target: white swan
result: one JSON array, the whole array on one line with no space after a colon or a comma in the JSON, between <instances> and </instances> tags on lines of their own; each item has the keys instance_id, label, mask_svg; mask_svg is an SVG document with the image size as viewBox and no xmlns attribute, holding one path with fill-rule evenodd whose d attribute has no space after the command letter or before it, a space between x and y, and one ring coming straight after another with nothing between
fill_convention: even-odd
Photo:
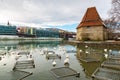
<instances>
[{"instance_id":1,"label":"white swan","mask_svg":"<svg viewBox=\"0 0 120 80\"><path fill-rule=\"evenodd\" d=\"M41 52L39 53L42 55L45 53Z\"/></svg>"},{"instance_id":2,"label":"white swan","mask_svg":"<svg viewBox=\"0 0 120 80\"><path fill-rule=\"evenodd\" d=\"M32 57L28 57L27 60L33 60L33 58Z\"/></svg>"},{"instance_id":3,"label":"white swan","mask_svg":"<svg viewBox=\"0 0 120 80\"><path fill-rule=\"evenodd\" d=\"M59 47L59 51L63 50L62 49L62 47Z\"/></svg>"},{"instance_id":4,"label":"white swan","mask_svg":"<svg viewBox=\"0 0 120 80\"><path fill-rule=\"evenodd\" d=\"M81 48L79 51L82 52Z\"/></svg>"},{"instance_id":5,"label":"white swan","mask_svg":"<svg viewBox=\"0 0 120 80\"><path fill-rule=\"evenodd\" d=\"M73 51L74 51L74 48L70 49Z\"/></svg>"},{"instance_id":6,"label":"white swan","mask_svg":"<svg viewBox=\"0 0 120 80\"><path fill-rule=\"evenodd\" d=\"M107 49L104 49L105 52L107 52Z\"/></svg>"},{"instance_id":7,"label":"white swan","mask_svg":"<svg viewBox=\"0 0 120 80\"><path fill-rule=\"evenodd\" d=\"M66 54L66 58L69 58L69 56L70 55Z\"/></svg>"},{"instance_id":8,"label":"white swan","mask_svg":"<svg viewBox=\"0 0 120 80\"><path fill-rule=\"evenodd\" d=\"M65 55L67 53L65 49L64 48L63 52Z\"/></svg>"},{"instance_id":9,"label":"white swan","mask_svg":"<svg viewBox=\"0 0 120 80\"><path fill-rule=\"evenodd\" d=\"M86 51L84 52L87 54L90 52Z\"/></svg>"},{"instance_id":10,"label":"white swan","mask_svg":"<svg viewBox=\"0 0 120 80\"><path fill-rule=\"evenodd\" d=\"M22 55L16 55L15 60L18 60L21 56Z\"/></svg>"},{"instance_id":11,"label":"white swan","mask_svg":"<svg viewBox=\"0 0 120 80\"><path fill-rule=\"evenodd\" d=\"M85 47L86 48L88 48L87 44Z\"/></svg>"},{"instance_id":12,"label":"white swan","mask_svg":"<svg viewBox=\"0 0 120 80\"><path fill-rule=\"evenodd\" d=\"M64 64L69 64L69 58L68 57L64 60Z\"/></svg>"},{"instance_id":13,"label":"white swan","mask_svg":"<svg viewBox=\"0 0 120 80\"><path fill-rule=\"evenodd\" d=\"M110 52L112 52L111 48L109 51Z\"/></svg>"},{"instance_id":14,"label":"white swan","mask_svg":"<svg viewBox=\"0 0 120 80\"><path fill-rule=\"evenodd\" d=\"M108 54L104 54L105 58L108 58Z\"/></svg>"},{"instance_id":15,"label":"white swan","mask_svg":"<svg viewBox=\"0 0 120 80\"><path fill-rule=\"evenodd\" d=\"M48 48L45 47L44 50L47 51L48 51Z\"/></svg>"},{"instance_id":16,"label":"white swan","mask_svg":"<svg viewBox=\"0 0 120 80\"><path fill-rule=\"evenodd\" d=\"M120 50L118 53L120 54Z\"/></svg>"},{"instance_id":17,"label":"white swan","mask_svg":"<svg viewBox=\"0 0 120 80\"><path fill-rule=\"evenodd\" d=\"M53 66L56 66L56 62L55 59L52 63Z\"/></svg>"},{"instance_id":18,"label":"white swan","mask_svg":"<svg viewBox=\"0 0 120 80\"><path fill-rule=\"evenodd\" d=\"M55 50L56 50L56 47L52 48Z\"/></svg>"}]
</instances>

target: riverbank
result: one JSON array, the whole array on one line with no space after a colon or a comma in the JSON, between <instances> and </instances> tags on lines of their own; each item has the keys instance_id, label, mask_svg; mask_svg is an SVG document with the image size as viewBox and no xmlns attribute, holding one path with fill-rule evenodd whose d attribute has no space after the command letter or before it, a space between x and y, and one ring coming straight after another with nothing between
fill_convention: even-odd
<instances>
[{"instance_id":1,"label":"riverbank","mask_svg":"<svg viewBox=\"0 0 120 80\"><path fill-rule=\"evenodd\" d=\"M12 36L0 36L0 41L3 40L7 40L5 41L10 40L55 40L62 41L63 39L62 38L58 38L48 37L38 37L34 38L30 37L24 37Z\"/></svg>"},{"instance_id":2,"label":"riverbank","mask_svg":"<svg viewBox=\"0 0 120 80\"><path fill-rule=\"evenodd\" d=\"M79 41L74 40L70 41L67 42L71 43L82 44L116 44L120 45L120 41L111 40L103 41Z\"/></svg>"},{"instance_id":3,"label":"riverbank","mask_svg":"<svg viewBox=\"0 0 120 80\"><path fill-rule=\"evenodd\" d=\"M75 41L66 41L64 42L72 45L82 46L83 47L87 45L88 46L94 48L100 48L98 49L102 48L113 49L120 49L120 41L115 41L111 40L110 42L110 40L106 41L77 41L73 40Z\"/></svg>"}]
</instances>

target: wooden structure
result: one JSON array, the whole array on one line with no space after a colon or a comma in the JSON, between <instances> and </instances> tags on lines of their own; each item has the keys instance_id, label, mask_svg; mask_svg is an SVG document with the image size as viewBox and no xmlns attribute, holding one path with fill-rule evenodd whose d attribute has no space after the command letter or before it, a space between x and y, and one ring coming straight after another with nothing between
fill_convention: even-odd
<instances>
[{"instance_id":1,"label":"wooden structure","mask_svg":"<svg viewBox=\"0 0 120 80\"><path fill-rule=\"evenodd\" d=\"M110 69L104 68L97 68L96 70L92 75L93 78L101 80L120 80L120 76L118 75L120 75L120 71Z\"/></svg>"},{"instance_id":2,"label":"wooden structure","mask_svg":"<svg viewBox=\"0 0 120 80\"><path fill-rule=\"evenodd\" d=\"M114 69L116 69L120 70L120 61L118 60L108 60L104 61L101 65L102 67L106 67Z\"/></svg>"},{"instance_id":3,"label":"wooden structure","mask_svg":"<svg viewBox=\"0 0 120 80\"><path fill-rule=\"evenodd\" d=\"M69 67L58 67L60 68L55 68L51 69L51 71L55 77L60 78L68 77L73 76L79 77L80 75L80 73Z\"/></svg>"}]
</instances>

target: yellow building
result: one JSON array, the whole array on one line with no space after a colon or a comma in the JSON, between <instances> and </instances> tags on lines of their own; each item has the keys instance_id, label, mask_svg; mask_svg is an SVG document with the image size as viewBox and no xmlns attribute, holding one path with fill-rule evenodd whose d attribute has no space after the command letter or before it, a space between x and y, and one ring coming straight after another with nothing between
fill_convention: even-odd
<instances>
[{"instance_id":1,"label":"yellow building","mask_svg":"<svg viewBox=\"0 0 120 80\"><path fill-rule=\"evenodd\" d=\"M89 8L88 8L82 20L78 26L77 29L77 34L76 39L79 40L102 40L102 41L107 39L107 28L104 24L97 11L95 7L91 7Z\"/></svg>"}]
</instances>

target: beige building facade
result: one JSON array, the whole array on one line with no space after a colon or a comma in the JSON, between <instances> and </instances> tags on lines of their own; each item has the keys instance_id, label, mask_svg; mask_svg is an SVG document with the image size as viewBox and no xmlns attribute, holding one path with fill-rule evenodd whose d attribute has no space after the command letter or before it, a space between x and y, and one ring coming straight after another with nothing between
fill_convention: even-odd
<instances>
[{"instance_id":1,"label":"beige building facade","mask_svg":"<svg viewBox=\"0 0 120 80\"><path fill-rule=\"evenodd\" d=\"M105 26L85 26L87 27L82 27L78 29L77 28L77 32L76 39L79 40L98 40L96 41L103 40L101 41L106 40L107 40L107 32L105 28L103 27Z\"/></svg>"}]
</instances>

